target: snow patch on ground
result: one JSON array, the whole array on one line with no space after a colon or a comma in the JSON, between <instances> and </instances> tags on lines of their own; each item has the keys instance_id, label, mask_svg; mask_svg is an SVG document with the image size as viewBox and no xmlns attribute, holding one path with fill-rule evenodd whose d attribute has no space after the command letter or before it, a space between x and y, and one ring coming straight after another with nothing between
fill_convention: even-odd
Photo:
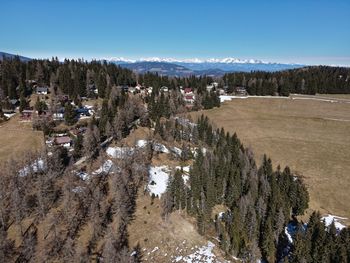
<instances>
[{"instance_id":1,"label":"snow patch on ground","mask_svg":"<svg viewBox=\"0 0 350 263\"><path fill-rule=\"evenodd\" d=\"M148 142L147 140L138 140L136 143L136 147L142 148L146 147L146 146Z\"/></svg>"},{"instance_id":2,"label":"snow patch on ground","mask_svg":"<svg viewBox=\"0 0 350 263\"><path fill-rule=\"evenodd\" d=\"M176 169L181 171L181 168L183 172L182 177L185 184L187 184L187 183L189 180L189 175L188 175L190 170L190 166L177 166L175 167Z\"/></svg>"},{"instance_id":3,"label":"snow patch on ground","mask_svg":"<svg viewBox=\"0 0 350 263\"><path fill-rule=\"evenodd\" d=\"M76 193L80 193L84 191L85 188L80 186L78 186L74 188L73 187L72 192Z\"/></svg>"},{"instance_id":4,"label":"snow patch on ground","mask_svg":"<svg viewBox=\"0 0 350 263\"><path fill-rule=\"evenodd\" d=\"M226 95L221 95L220 97L220 101L221 103L227 101L231 101L233 99L239 99L256 98L275 99L289 99L289 97L281 96L242 96Z\"/></svg>"},{"instance_id":5,"label":"snow patch on ground","mask_svg":"<svg viewBox=\"0 0 350 263\"><path fill-rule=\"evenodd\" d=\"M23 177L27 176L30 172L34 172L35 173L41 171L45 169L45 165L44 161L40 158L36 160L29 166L27 166L19 170L19 176Z\"/></svg>"},{"instance_id":6,"label":"snow patch on ground","mask_svg":"<svg viewBox=\"0 0 350 263\"><path fill-rule=\"evenodd\" d=\"M176 166L175 168L181 171L181 168L184 173L189 173L190 169L190 166Z\"/></svg>"},{"instance_id":7,"label":"snow patch on ground","mask_svg":"<svg viewBox=\"0 0 350 263\"><path fill-rule=\"evenodd\" d=\"M187 175L182 175L183 180L186 185L189 180L189 176Z\"/></svg>"},{"instance_id":8,"label":"snow patch on ground","mask_svg":"<svg viewBox=\"0 0 350 263\"><path fill-rule=\"evenodd\" d=\"M154 142L153 143L153 147L154 151L156 151L164 153L168 153L170 152L166 146L160 143ZM149 142L149 141L142 139L137 141L135 146L140 148L144 148Z\"/></svg>"},{"instance_id":9,"label":"snow patch on ground","mask_svg":"<svg viewBox=\"0 0 350 263\"><path fill-rule=\"evenodd\" d=\"M291 235L289 231L288 230L288 226L286 226L285 229L285 233L288 239L289 243L293 243L293 240Z\"/></svg>"},{"instance_id":10,"label":"snow patch on ground","mask_svg":"<svg viewBox=\"0 0 350 263\"><path fill-rule=\"evenodd\" d=\"M115 158L121 159L122 158L126 156L131 156L133 154L134 150L134 148L130 147L108 147L106 151L106 152L110 157Z\"/></svg>"},{"instance_id":11,"label":"snow patch on ground","mask_svg":"<svg viewBox=\"0 0 350 263\"><path fill-rule=\"evenodd\" d=\"M195 157L197 157L197 152L198 148L196 147L194 147L191 151L193 155L193 157L197 158ZM207 151L208 150L204 147L201 148L203 149L201 149L204 156L206 155Z\"/></svg>"},{"instance_id":12,"label":"snow patch on ground","mask_svg":"<svg viewBox=\"0 0 350 263\"><path fill-rule=\"evenodd\" d=\"M154 151L164 153L170 153L170 152L166 146L162 144L158 143L154 143L153 146Z\"/></svg>"},{"instance_id":13,"label":"snow patch on ground","mask_svg":"<svg viewBox=\"0 0 350 263\"><path fill-rule=\"evenodd\" d=\"M323 217L322 216L322 220L326 223L325 224L327 227L330 226L333 221L334 221L335 226L339 231L346 227L346 226L339 222L339 220L345 220L348 218L346 218L332 215L328 214L330 215L327 215Z\"/></svg>"},{"instance_id":14,"label":"snow patch on ground","mask_svg":"<svg viewBox=\"0 0 350 263\"><path fill-rule=\"evenodd\" d=\"M152 253L156 252L159 248L160 247L156 247L150 252Z\"/></svg>"},{"instance_id":15,"label":"snow patch on ground","mask_svg":"<svg viewBox=\"0 0 350 263\"><path fill-rule=\"evenodd\" d=\"M149 182L147 188L150 193L150 194L154 194L156 196L161 197L162 194L166 192L167 187L169 178L169 174L170 170L169 170L168 166L151 166L149 169Z\"/></svg>"},{"instance_id":16,"label":"snow patch on ground","mask_svg":"<svg viewBox=\"0 0 350 263\"><path fill-rule=\"evenodd\" d=\"M199 248L193 253L186 256L178 256L174 258L173 262L184 262L188 263L199 262L203 262L212 263L219 262L216 258L216 257L212 251L215 246L212 242L208 241L208 244Z\"/></svg>"},{"instance_id":17,"label":"snow patch on ground","mask_svg":"<svg viewBox=\"0 0 350 263\"><path fill-rule=\"evenodd\" d=\"M173 147L172 150L177 156L181 156L182 152L182 150L181 149L177 147Z\"/></svg>"},{"instance_id":18,"label":"snow patch on ground","mask_svg":"<svg viewBox=\"0 0 350 263\"><path fill-rule=\"evenodd\" d=\"M4 113L4 116L9 119L15 115L17 114L15 113L7 114L9 113Z\"/></svg>"},{"instance_id":19,"label":"snow patch on ground","mask_svg":"<svg viewBox=\"0 0 350 263\"><path fill-rule=\"evenodd\" d=\"M235 96L225 95L221 95L220 98L220 102L222 103L226 101L231 101L233 99L237 98L241 99L245 99L249 97L245 96Z\"/></svg>"},{"instance_id":20,"label":"snow patch on ground","mask_svg":"<svg viewBox=\"0 0 350 263\"><path fill-rule=\"evenodd\" d=\"M220 212L218 215L218 219L222 219L225 214L225 212Z\"/></svg>"},{"instance_id":21,"label":"snow patch on ground","mask_svg":"<svg viewBox=\"0 0 350 263\"><path fill-rule=\"evenodd\" d=\"M154 142L153 143L153 150L157 152L164 153L170 153L169 149L164 145L160 143ZM150 142L142 139L137 141L135 146L139 148L144 148ZM178 147L173 147L171 150L175 152L176 151L175 148L179 150L181 152L181 149L177 148ZM181 155L181 153L179 154Z\"/></svg>"},{"instance_id":22,"label":"snow patch on ground","mask_svg":"<svg viewBox=\"0 0 350 263\"><path fill-rule=\"evenodd\" d=\"M189 125L189 126L193 127L197 125L197 124L190 121L189 119L180 117L176 117L173 119L177 120L180 125L185 126Z\"/></svg>"},{"instance_id":23,"label":"snow patch on ground","mask_svg":"<svg viewBox=\"0 0 350 263\"><path fill-rule=\"evenodd\" d=\"M103 165L98 169L93 172L92 174L97 175L101 174L102 173L109 173L111 170L113 166L113 162L110 160L106 160L108 161L105 161Z\"/></svg>"},{"instance_id":24,"label":"snow patch on ground","mask_svg":"<svg viewBox=\"0 0 350 263\"><path fill-rule=\"evenodd\" d=\"M89 174L85 172L79 171L81 172L77 172L76 175L84 181L90 178Z\"/></svg>"}]
</instances>

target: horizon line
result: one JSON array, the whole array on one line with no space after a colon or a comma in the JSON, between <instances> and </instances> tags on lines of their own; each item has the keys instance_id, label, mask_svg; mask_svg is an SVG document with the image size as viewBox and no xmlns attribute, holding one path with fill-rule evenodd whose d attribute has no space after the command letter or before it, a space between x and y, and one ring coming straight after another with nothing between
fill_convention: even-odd
<instances>
[{"instance_id":1,"label":"horizon line","mask_svg":"<svg viewBox=\"0 0 350 263\"><path fill-rule=\"evenodd\" d=\"M131 63L140 62L159 62L174 63L178 62L183 63L203 63L207 62L218 63L229 63L227 62L222 62L225 60L236 60L236 62L230 62L240 64L246 63L281 64L296 65L309 66L321 66L344 67L350 67L350 64L335 63L313 62L301 62L301 60L314 59L332 59L339 60L350 61L350 57L336 57L332 56L328 57L302 57L292 62L288 59L263 59L241 58L233 56L225 56L197 57L180 57L173 56L103 56L104 55L98 56L84 55L80 54L76 55L70 54L66 54L50 55L42 53L34 53L26 55L19 54L19 52L3 51L0 50L0 52L16 55L33 59L51 59L57 57L60 62L64 61L66 59L72 60L76 60L80 59L87 62L103 60L110 61L123 61ZM300 62L294 62L298 60Z\"/></svg>"}]
</instances>

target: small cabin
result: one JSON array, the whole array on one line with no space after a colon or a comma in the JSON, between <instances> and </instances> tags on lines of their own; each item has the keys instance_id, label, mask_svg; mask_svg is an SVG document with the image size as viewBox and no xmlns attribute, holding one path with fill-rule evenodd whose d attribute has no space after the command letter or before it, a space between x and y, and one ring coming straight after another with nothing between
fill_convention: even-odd
<instances>
[{"instance_id":1,"label":"small cabin","mask_svg":"<svg viewBox=\"0 0 350 263\"><path fill-rule=\"evenodd\" d=\"M184 99L186 103L193 104L195 100L195 98L194 94L187 94L189 95L185 95Z\"/></svg>"},{"instance_id":2,"label":"small cabin","mask_svg":"<svg viewBox=\"0 0 350 263\"><path fill-rule=\"evenodd\" d=\"M188 94L193 92L192 89L193 88L185 88L184 91L185 94Z\"/></svg>"},{"instance_id":3,"label":"small cabin","mask_svg":"<svg viewBox=\"0 0 350 263\"><path fill-rule=\"evenodd\" d=\"M36 90L36 94L41 95L47 95L48 93L48 87L37 87Z\"/></svg>"},{"instance_id":4,"label":"small cabin","mask_svg":"<svg viewBox=\"0 0 350 263\"><path fill-rule=\"evenodd\" d=\"M28 109L27 110L23 110L21 113L21 119L24 120L31 120L34 114L34 110Z\"/></svg>"},{"instance_id":5,"label":"small cabin","mask_svg":"<svg viewBox=\"0 0 350 263\"><path fill-rule=\"evenodd\" d=\"M235 89L235 93L236 95L245 96L247 95L247 92L245 87L236 87Z\"/></svg>"},{"instance_id":6,"label":"small cabin","mask_svg":"<svg viewBox=\"0 0 350 263\"><path fill-rule=\"evenodd\" d=\"M85 116L91 116L91 115L88 108L82 107L83 108L76 109L76 112L80 117Z\"/></svg>"},{"instance_id":7,"label":"small cabin","mask_svg":"<svg viewBox=\"0 0 350 263\"><path fill-rule=\"evenodd\" d=\"M168 92L169 90L169 88L165 86L163 86L159 89L163 92Z\"/></svg>"},{"instance_id":8,"label":"small cabin","mask_svg":"<svg viewBox=\"0 0 350 263\"><path fill-rule=\"evenodd\" d=\"M55 144L61 146L68 148L70 147L72 143L72 139L68 136L59 136L61 137L56 137L55 140Z\"/></svg>"}]
</instances>

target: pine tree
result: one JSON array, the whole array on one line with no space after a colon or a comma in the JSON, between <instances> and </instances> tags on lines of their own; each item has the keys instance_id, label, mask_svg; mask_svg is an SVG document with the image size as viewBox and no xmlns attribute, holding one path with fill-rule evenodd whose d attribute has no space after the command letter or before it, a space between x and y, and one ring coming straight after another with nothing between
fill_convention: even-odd
<instances>
[{"instance_id":1,"label":"pine tree","mask_svg":"<svg viewBox=\"0 0 350 263\"><path fill-rule=\"evenodd\" d=\"M275 262L275 257L276 251L275 247L274 240L272 225L272 221L271 217L268 217L265 223L263 228L262 239L261 245L263 258L269 262Z\"/></svg>"},{"instance_id":2,"label":"pine tree","mask_svg":"<svg viewBox=\"0 0 350 263\"><path fill-rule=\"evenodd\" d=\"M69 103L66 103L65 108L64 115L65 121L68 125L72 125L73 124L77 121L76 116L76 111L74 107L74 106Z\"/></svg>"},{"instance_id":3,"label":"pine tree","mask_svg":"<svg viewBox=\"0 0 350 263\"><path fill-rule=\"evenodd\" d=\"M74 141L74 158L78 159L79 158L82 156L83 152L83 136L80 134L79 133Z\"/></svg>"}]
</instances>

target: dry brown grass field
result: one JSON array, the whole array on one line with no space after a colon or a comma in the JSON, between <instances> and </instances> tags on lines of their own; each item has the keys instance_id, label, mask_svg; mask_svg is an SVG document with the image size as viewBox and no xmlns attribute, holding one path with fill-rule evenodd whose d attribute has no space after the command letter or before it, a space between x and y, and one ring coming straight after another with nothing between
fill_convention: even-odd
<instances>
[{"instance_id":1,"label":"dry brown grass field","mask_svg":"<svg viewBox=\"0 0 350 263\"><path fill-rule=\"evenodd\" d=\"M137 200L136 211L134 215L134 218L128 227L129 237L129 243L132 248L138 244L140 244L143 249L143 260L149 262L157 262L161 263L170 262L176 262L174 256L186 256L193 253L200 247L206 245L208 241L206 238L198 234L195 225L195 220L178 211L171 213L167 219L168 220L163 220L161 216L162 209L161 206L161 201L157 198L155 198L153 203L151 203L151 199L148 193L144 194L140 188ZM224 260L222 253L216 245L213 251L217 258L220 262ZM231 262L235 262L233 259Z\"/></svg>"},{"instance_id":2,"label":"dry brown grass field","mask_svg":"<svg viewBox=\"0 0 350 263\"><path fill-rule=\"evenodd\" d=\"M0 162L5 161L13 157L20 158L20 156L29 152L35 152L40 150L44 147L43 134L41 131L33 131L31 122L20 122L18 114L9 120L10 121L0 123Z\"/></svg>"},{"instance_id":3,"label":"dry brown grass field","mask_svg":"<svg viewBox=\"0 0 350 263\"><path fill-rule=\"evenodd\" d=\"M310 195L310 208L319 210L323 213L329 213L350 218L350 103L342 103L311 100L287 99L250 98L246 99L236 99L224 103L220 108L194 113L193 119L202 114L207 115L216 127L223 127L228 131L236 133L246 147L252 147L257 160L261 162L263 154L266 153L272 160L275 167L279 164L283 167L287 165L295 172L303 176L308 187Z\"/></svg>"}]
</instances>

